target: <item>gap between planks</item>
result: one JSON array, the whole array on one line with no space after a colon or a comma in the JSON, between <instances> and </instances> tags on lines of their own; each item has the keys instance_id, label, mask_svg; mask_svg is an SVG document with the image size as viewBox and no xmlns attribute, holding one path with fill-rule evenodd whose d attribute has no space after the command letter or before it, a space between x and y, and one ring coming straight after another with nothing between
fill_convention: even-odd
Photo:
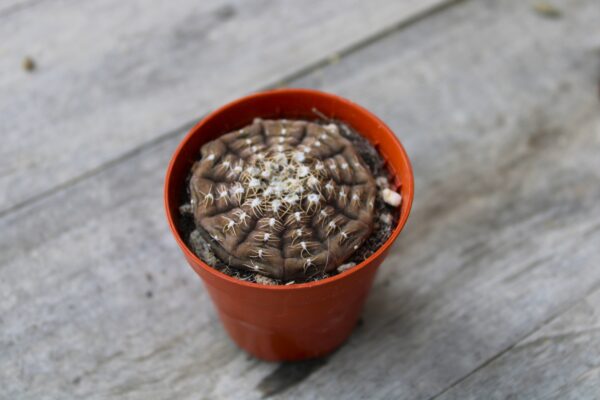
<instances>
[{"instance_id":1,"label":"gap between planks","mask_svg":"<svg viewBox=\"0 0 600 400\"><path fill-rule=\"evenodd\" d=\"M506 347L492 357L488 359L441 391L428 399L430 400L435 400L440 398L447 393L464 382L477 373L490 365L503 356L519 346L522 341L539 331L549 324L575 308L584 300L600 289L600 283L582 294L580 297L573 300L561 310L557 310L557 312L538 324L537 326L521 336L522 337L516 339L514 343Z\"/></svg>"}]
</instances>

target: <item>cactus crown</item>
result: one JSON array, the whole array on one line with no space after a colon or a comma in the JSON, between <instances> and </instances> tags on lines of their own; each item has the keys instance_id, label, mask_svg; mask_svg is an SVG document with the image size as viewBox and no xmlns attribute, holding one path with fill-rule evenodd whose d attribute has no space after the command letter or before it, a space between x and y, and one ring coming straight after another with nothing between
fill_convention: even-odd
<instances>
[{"instance_id":1,"label":"cactus crown","mask_svg":"<svg viewBox=\"0 0 600 400\"><path fill-rule=\"evenodd\" d=\"M266 276L283 280L307 278L316 273L329 271L337 267L357 249L371 233L373 227L376 186L373 177L349 141L340 135L337 124L322 125L306 121L266 120L257 119L251 125L224 135L202 146L202 159L194 164L190 185L191 200L196 224L200 231L210 242L216 254L229 265L257 272Z\"/></svg>"}]
</instances>

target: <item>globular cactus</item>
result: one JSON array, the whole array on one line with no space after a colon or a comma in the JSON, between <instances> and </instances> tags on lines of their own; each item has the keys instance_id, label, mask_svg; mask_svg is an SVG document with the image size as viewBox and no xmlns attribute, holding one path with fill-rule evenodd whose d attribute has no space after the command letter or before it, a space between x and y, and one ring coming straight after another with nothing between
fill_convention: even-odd
<instances>
[{"instance_id":1,"label":"globular cactus","mask_svg":"<svg viewBox=\"0 0 600 400\"><path fill-rule=\"evenodd\" d=\"M305 121L256 119L252 124L239 130L228 133L204 145L201 150L201 159L194 164L189 185L192 209L197 228L210 244L217 256L226 264L282 280L305 279L320 272L327 272L336 268L364 243L373 230L376 189L374 178L350 142L341 136L335 124L324 125Z\"/></svg>"}]
</instances>

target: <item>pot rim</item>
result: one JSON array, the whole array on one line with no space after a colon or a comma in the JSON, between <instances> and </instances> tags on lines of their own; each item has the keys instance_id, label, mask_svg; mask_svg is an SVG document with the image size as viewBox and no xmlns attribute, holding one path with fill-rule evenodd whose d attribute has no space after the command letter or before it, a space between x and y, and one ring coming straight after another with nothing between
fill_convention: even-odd
<instances>
[{"instance_id":1,"label":"pot rim","mask_svg":"<svg viewBox=\"0 0 600 400\"><path fill-rule=\"evenodd\" d=\"M187 258L191 258L207 272L216 278L223 279L237 285L249 288L279 291L308 289L334 283L356 273L386 252L395 241L406 223L411 210L414 194L414 179L412 167L407 154L402 144L393 132L382 120L365 108L349 100L334 94L312 89L296 88L283 88L263 91L250 94L229 102L206 115L191 128L177 147L170 160L165 177L164 190L164 205L169 226L179 246L184 252ZM174 166L182 151L195 133L209 120L214 116L219 114L231 107L254 99L282 93L311 95L329 98L333 101L345 104L374 119L394 141L408 169L409 182L402 182L402 186L408 188L407 193L402 193L402 201L405 205L406 211L400 215L397 225L388 238L372 255L352 268L327 278L311 282L276 285L265 285L237 279L219 271L202 261L187 245L175 225L174 219L170 211L169 193L172 183L171 179Z\"/></svg>"}]
</instances>

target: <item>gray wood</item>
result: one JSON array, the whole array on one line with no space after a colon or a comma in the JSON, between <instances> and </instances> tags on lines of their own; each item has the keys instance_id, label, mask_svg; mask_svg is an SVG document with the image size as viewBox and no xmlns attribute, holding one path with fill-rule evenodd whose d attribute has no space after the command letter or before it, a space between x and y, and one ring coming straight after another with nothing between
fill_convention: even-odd
<instances>
[{"instance_id":1,"label":"gray wood","mask_svg":"<svg viewBox=\"0 0 600 400\"><path fill-rule=\"evenodd\" d=\"M500 357L442 395L438 399L480 399L484 393L486 399L596 399L600 391L600 363L598 351L600 347L600 291L596 291L579 303L516 345Z\"/></svg>"},{"instance_id":2,"label":"gray wood","mask_svg":"<svg viewBox=\"0 0 600 400\"><path fill-rule=\"evenodd\" d=\"M381 0L366 2L358 0L323 1L215 0L179 0L143 1L96 0L83 2L71 1L49 1L9 2L0 10L0 132L3 141L0 150L0 212L22 204L101 166L149 141L191 122L217 105L264 86L275 85L288 77L388 29L450 1L446 0ZM21 67L22 59L30 55L38 67L28 74Z\"/></svg>"},{"instance_id":3,"label":"gray wood","mask_svg":"<svg viewBox=\"0 0 600 400\"><path fill-rule=\"evenodd\" d=\"M565 10L563 18L551 20L537 16L525 2L517 1L465 2L383 39L295 83L341 93L371 108L395 129L414 161L417 189L414 211L409 223L380 272L364 313L364 322L343 348L323 361L292 366L258 362L231 345L220 326L199 280L185 264L164 222L161 197L164 168L182 133L150 146L104 170L0 218L0 382L0 398L42 399L49 398L262 398L428 398L436 396L536 331L548 320L566 310L600 285L597 244L600 239L600 120L597 89L600 66L600 11L595 0L555 2ZM593 371L585 377L591 389L597 376ZM487 388L479 386L480 398Z\"/></svg>"}]
</instances>

